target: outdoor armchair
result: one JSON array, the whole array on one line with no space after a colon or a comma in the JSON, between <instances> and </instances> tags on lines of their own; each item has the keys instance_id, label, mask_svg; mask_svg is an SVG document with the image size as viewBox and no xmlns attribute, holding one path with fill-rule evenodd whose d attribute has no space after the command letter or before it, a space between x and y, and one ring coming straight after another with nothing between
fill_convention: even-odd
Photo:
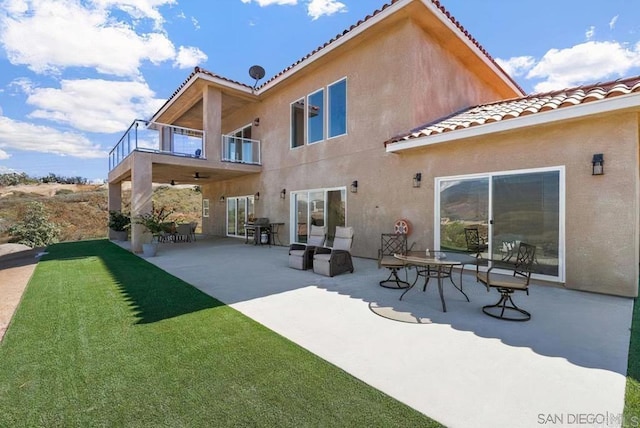
<instances>
[{"instance_id":1,"label":"outdoor armchair","mask_svg":"<svg viewBox=\"0 0 640 428\"><path fill-rule=\"evenodd\" d=\"M296 269L305 270L311 268L313 263L313 255L316 247L324 245L326 234L326 228L324 227L312 225L308 238L307 243L291 243L289 250L289 267Z\"/></svg>"},{"instance_id":2,"label":"outdoor armchair","mask_svg":"<svg viewBox=\"0 0 640 428\"><path fill-rule=\"evenodd\" d=\"M518 247L517 256L515 264L509 264L500 261L492 262L494 264L485 272L476 272L477 279L485 285L489 292L493 287L499 292L501 296L499 301L493 305L487 305L482 308L484 313L495 318L516 321L526 321L531 318L531 314L525 310L518 307L512 300L512 294L516 291L525 291L527 295L533 265L535 258L536 247L532 245L521 242ZM511 276L492 272L493 269L509 267L512 272Z\"/></svg>"},{"instance_id":3,"label":"outdoor armchair","mask_svg":"<svg viewBox=\"0 0 640 428\"><path fill-rule=\"evenodd\" d=\"M352 227L336 227L335 237L331 248L325 247L316 247L313 259L313 269L315 273L331 277L340 273L349 272L353 273L354 270L352 258L350 252L353 240L354 231Z\"/></svg>"}]
</instances>

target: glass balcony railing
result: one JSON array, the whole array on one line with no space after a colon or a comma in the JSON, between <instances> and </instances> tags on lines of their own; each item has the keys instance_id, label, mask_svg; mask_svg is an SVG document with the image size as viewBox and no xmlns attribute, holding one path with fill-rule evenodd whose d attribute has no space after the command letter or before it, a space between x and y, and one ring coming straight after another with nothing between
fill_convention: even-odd
<instances>
[{"instance_id":1,"label":"glass balcony railing","mask_svg":"<svg viewBox=\"0 0 640 428\"><path fill-rule=\"evenodd\" d=\"M109 154L109 167L110 171L118 165L133 151L141 151L187 157L206 158L204 139L204 132L201 130L185 128L141 120L135 120L127 130Z\"/></svg>"},{"instance_id":2,"label":"glass balcony railing","mask_svg":"<svg viewBox=\"0 0 640 428\"><path fill-rule=\"evenodd\" d=\"M261 165L261 144L259 140L237 137L229 135L222 135L222 149L221 160L225 162L231 162L249 164Z\"/></svg>"}]
</instances>

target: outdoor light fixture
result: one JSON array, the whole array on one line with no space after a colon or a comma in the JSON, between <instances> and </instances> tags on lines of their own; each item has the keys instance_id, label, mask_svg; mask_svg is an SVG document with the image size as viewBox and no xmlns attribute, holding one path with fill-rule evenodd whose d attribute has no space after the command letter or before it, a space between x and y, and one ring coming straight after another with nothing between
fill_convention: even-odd
<instances>
[{"instance_id":1,"label":"outdoor light fixture","mask_svg":"<svg viewBox=\"0 0 640 428\"><path fill-rule=\"evenodd\" d=\"M413 178L413 186L414 188L418 188L421 186L421 182L422 176L420 172L419 172L415 174Z\"/></svg>"},{"instance_id":2,"label":"outdoor light fixture","mask_svg":"<svg viewBox=\"0 0 640 428\"><path fill-rule=\"evenodd\" d=\"M260 118L258 117L253 120L253 125L254 127L258 127L260 124Z\"/></svg>"},{"instance_id":3,"label":"outdoor light fixture","mask_svg":"<svg viewBox=\"0 0 640 428\"><path fill-rule=\"evenodd\" d=\"M603 175L604 173L604 158L602 153L598 154L594 154L592 160L592 175Z\"/></svg>"},{"instance_id":4,"label":"outdoor light fixture","mask_svg":"<svg viewBox=\"0 0 640 428\"><path fill-rule=\"evenodd\" d=\"M358 187L358 182L359 181L355 180L351 183L350 189L351 193L357 193Z\"/></svg>"},{"instance_id":5,"label":"outdoor light fixture","mask_svg":"<svg viewBox=\"0 0 640 428\"><path fill-rule=\"evenodd\" d=\"M258 192L257 191L254 195L254 197L255 201L259 201L260 197L260 193Z\"/></svg>"},{"instance_id":6,"label":"outdoor light fixture","mask_svg":"<svg viewBox=\"0 0 640 428\"><path fill-rule=\"evenodd\" d=\"M224 203L225 201L225 197L226 196L222 195L219 200L220 203Z\"/></svg>"},{"instance_id":7,"label":"outdoor light fixture","mask_svg":"<svg viewBox=\"0 0 640 428\"><path fill-rule=\"evenodd\" d=\"M287 189L283 188L280 193L280 197L281 199L285 199L286 197L286 190Z\"/></svg>"},{"instance_id":8,"label":"outdoor light fixture","mask_svg":"<svg viewBox=\"0 0 640 428\"><path fill-rule=\"evenodd\" d=\"M176 182L175 184L175 180L171 180L170 184L172 185L170 186L175 186Z\"/></svg>"}]
</instances>

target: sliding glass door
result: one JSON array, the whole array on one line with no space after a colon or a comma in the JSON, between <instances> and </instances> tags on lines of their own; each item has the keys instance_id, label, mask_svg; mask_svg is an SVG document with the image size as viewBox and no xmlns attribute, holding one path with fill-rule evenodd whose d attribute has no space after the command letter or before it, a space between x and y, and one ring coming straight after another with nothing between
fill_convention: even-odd
<instances>
[{"instance_id":1,"label":"sliding glass door","mask_svg":"<svg viewBox=\"0 0 640 428\"><path fill-rule=\"evenodd\" d=\"M311 224L312 225L319 226L326 226L327 230L327 241L332 244L335 233L336 226L346 226L346 188L338 189L322 189L292 192L292 228L291 233L292 241L306 243Z\"/></svg>"},{"instance_id":2,"label":"sliding glass door","mask_svg":"<svg viewBox=\"0 0 640 428\"><path fill-rule=\"evenodd\" d=\"M227 236L240 237L245 237L245 225L249 220L254 218L254 196L244 196L242 197L229 197L226 199L227 207Z\"/></svg>"},{"instance_id":3,"label":"sliding glass door","mask_svg":"<svg viewBox=\"0 0 640 428\"><path fill-rule=\"evenodd\" d=\"M478 228L481 237L489 246L483 257L501 260L512 259L520 242L526 242L536 246L536 262L534 266L534 272L550 279L564 281L564 168L559 168L504 172L469 176L437 178L436 183L437 194L436 199L436 242L442 249L467 250L464 229L470 227Z\"/></svg>"}]
</instances>

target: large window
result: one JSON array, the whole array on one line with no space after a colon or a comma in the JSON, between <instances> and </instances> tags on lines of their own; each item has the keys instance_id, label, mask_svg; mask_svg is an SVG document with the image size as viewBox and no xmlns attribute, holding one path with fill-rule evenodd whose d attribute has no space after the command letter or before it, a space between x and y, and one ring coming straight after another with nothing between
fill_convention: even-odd
<instances>
[{"instance_id":1,"label":"large window","mask_svg":"<svg viewBox=\"0 0 640 428\"><path fill-rule=\"evenodd\" d=\"M327 227L327 245L331 245L335 236L335 232L336 226L346 226L346 188L340 188L338 189L321 189L292 192L291 205L292 203L292 219L291 238L292 242L306 242L311 225L322 226Z\"/></svg>"},{"instance_id":2,"label":"large window","mask_svg":"<svg viewBox=\"0 0 640 428\"><path fill-rule=\"evenodd\" d=\"M255 215L255 211L254 196L243 196L241 197L230 197L226 198L227 208L227 235L235 237L245 237L245 225L248 221L253 219Z\"/></svg>"},{"instance_id":3,"label":"large window","mask_svg":"<svg viewBox=\"0 0 640 428\"><path fill-rule=\"evenodd\" d=\"M327 138L331 138L346 134L347 122L347 103L346 99L347 89L347 79L344 78L328 86L326 90L322 88L292 103L290 108L291 120L291 148L301 147L305 144L311 144L323 141Z\"/></svg>"},{"instance_id":4,"label":"large window","mask_svg":"<svg viewBox=\"0 0 640 428\"><path fill-rule=\"evenodd\" d=\"M322 89L308 96L307 113L308 134L307 139L309 144L324 140L324 90Z\"/></svg>"},{"instance_id":5,"label":"large window","mask_svg":"<svg viewBox=\"0 0 640 428\"><path fill-rule=\"evenodd\" d=\"M464 227L477 227L488 245L487 258L499 260L511 258L520 241L536 245L536 262L534 266L534 272L544 278L564 281L564 168L555 168L505 172L468 176L440 178L436 180L437 197L436 240L440 247L445 249L464 250L466 246L464 231Z\"/></svg>"},{"instance_id":6,"label":"large window","mask_svg":"<svg viewBox=\"0 0 640 428\"><path fill-rule=\"evenodd\" d=\"M346 94L346 79L342 79L328 87L328 137L330 138L345 134L346 134L346 119L347 115Z\"/></svg>"}]
</instances>

